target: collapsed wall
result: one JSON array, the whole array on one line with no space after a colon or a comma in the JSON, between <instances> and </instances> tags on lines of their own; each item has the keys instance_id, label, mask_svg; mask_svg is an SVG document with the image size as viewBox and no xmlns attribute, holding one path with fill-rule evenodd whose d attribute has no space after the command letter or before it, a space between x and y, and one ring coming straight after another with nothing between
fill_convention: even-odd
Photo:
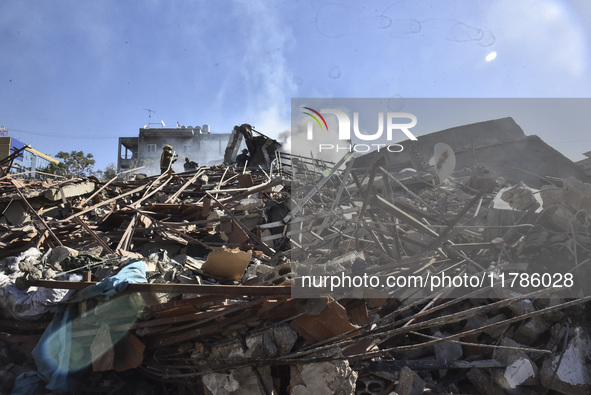
<instances>
[{"instance_id":1,"label":"collapsed wall","mask_svg":"<svg viewBox=\"0 0 591 395\"><path fill-rule=\"evenodd\" d=\"M205 165L194 171L128 180L73 179L60 181L27 181L5 177L0 180L0 279L2 307L0 350L2 392L28 385L60 391L180 393L191 387L213 394L266 393L304 393L417 394L425 391L487 394L553 391L566 394L590 392L588 286L584 280L589 274L591 185L576 177L542 176L530 184L528 171L484 173L471 165L438 182L426 168L398 174L390 157L375 154L336 163L281 153L269 169ZM481 129L492 144L473 148L503 154L507 144L537 150L504 119L507 132L496 137L488 135L488 123ZM386 286L331 286L345 278L400 279ZM331 279L306 290L301 288L303 275ZM426 156L434 148L419 140L416 148ZM469 154L456 144L458 158ZM297 291L314 292L304 298Z\"/></svg>"}]
</instances>

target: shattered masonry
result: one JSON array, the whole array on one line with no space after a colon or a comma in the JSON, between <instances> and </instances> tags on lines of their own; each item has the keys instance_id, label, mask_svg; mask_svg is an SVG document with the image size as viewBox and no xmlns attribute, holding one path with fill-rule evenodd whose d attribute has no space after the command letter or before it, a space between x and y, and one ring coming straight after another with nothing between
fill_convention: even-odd
<instances>
[{"instance_id":1,"label":"shattered masonry","mask_svg":"<svg viewBox=\"0 0 591 395\"><path fill-rule=\"evenodd\" d=\"M420 394L427 390L437 393L511 394L553 391L566 394L591 392L591 348L588 285L577 280L589 277L591 184L582 171L535 136L525 136L510 118L457 128L421 137L396 163L383 152L335 163L272 151L261 153L256 166L203 166L191 172L114 179L104 183L95 178L33 181L7 176L0 177L0 299L3 316L0 322L0 393L36 385L59 391L92 389L114 393L193 393L186 388L199 388L199 393L214 394L264 393ZM299 288L302 275L341 274L387 276L484 276L497 282L487 289L440 287L434 290L418 287L315 289ZM471 128L481 130L490 139L473 148L486 156L520 147L520 162L533 164L542 151L557 158L558 165L532 177L532 171L514 166L509 169L468 161L470 147L456 147L450 138ZM567 289L534 283L535 273L573 273L577 285ZM424 168L437 143L447 143L458 162L447 175L443 158ZM518 273L518 284L502 286L512 273ZM400 172L414 163L414 171ZM494 130L503 130L495 141ZM442 144L435 152L447 152Z\"/></svg>"}]
</instances>

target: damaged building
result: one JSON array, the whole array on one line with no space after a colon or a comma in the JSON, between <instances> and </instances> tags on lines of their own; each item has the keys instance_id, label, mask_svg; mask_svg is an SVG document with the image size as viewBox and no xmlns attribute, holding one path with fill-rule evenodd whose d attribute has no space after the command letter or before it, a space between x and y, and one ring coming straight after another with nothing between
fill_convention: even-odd
<instances>
[{"instance_id":1,"label":"damaged building","mask_svg":"<svg viewBox=\"0 0 591 395\"><path fill-rule=\"evenodd\" d=\"M349 154L334 162L269 150L274 142L262 139L252 153L260 152L262 165L202 165L193 172L102 182L94 178L34 181L8 176L0 178L0 370L0 392L40 391L157 394L387 394L460 393L464 394L591 393L591 337L589 284L580 280L591 276L591 184L582 171L535 136L528 136L509 118L453 128L421 137L415 143L402 142L409 156L397 158L376 152L358 158ZM246 124L235 128L227 150L228 163L234 163L240 136L254 136ZM330 283L315 282L312 290L302 288L305 276L333 276ZM369 277L368 285L336 287L335 280ZM554 166L534 163L554 154ZM521 159L518 166L510 156L518 153Z\"/></svg>"},{"instance_id":2,"label":"damaged building","mask_svg":"<svg viewBox=\"0 0 591 395\"><path fill-rule=\"evenodd\" d=\"M27 178L40 178L39 173L44 171L51 163L58 164L60 161L37 150L15 138L7 136L0 137L0 175L4 175L9 172L13 173L26 173L22 175Z\"/></svg>"},{"instance_id":3,"label":"damaged building","mask_svg":"<svg viewBox=\"0 0 591 395\"><path fill-rule=\"evenodd\" d=\"M230 133L211 133L209 125L205 124L201 126L180 126L176 128L154 128L144 127L139 129L138 137L119 137L117 171L121 172L135 168L145 166L149 174L159 174L159 163L162 150L165 145L172 145L175 152L179 156L179 160L172 166L174 171L182 172L185 158L203 165L212 165L222 162Z\"/></svg>"}]
</instances>

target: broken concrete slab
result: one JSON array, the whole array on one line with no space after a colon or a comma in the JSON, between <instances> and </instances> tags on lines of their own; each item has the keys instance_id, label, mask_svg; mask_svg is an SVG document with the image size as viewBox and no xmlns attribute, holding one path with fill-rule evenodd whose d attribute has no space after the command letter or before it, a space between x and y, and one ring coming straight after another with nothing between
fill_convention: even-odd
<instances>
[{"instance_id":1,"label":"broken concrete slab","mask_svg":"<svg viewBox=\"0 0 591 395\"><path fill-rule=\"evenodd\" d=\"M496 194L512 208L516 210L524 210L537 203L543 204L543 202L539 195L539 191L528 187L528 186L521 181L516 185L502 189Z\"/></svg>"},{"instance_id":2,"label":"broken concrete slab","mask_svg":"<svg viewBox=\"0 0 591 395\"><path fill-rule=\"evenodd\" d=\"M63 199L63 197L68 198L80 196L93 192L95 188L95 183L90 181L85 181L72 184L65 185L59 188L51 188L44 191L43 197L51 201L58 201Z\"/></svg>"},{"instance_id":3,"label":"broken concrete slab","mask_svg":"<svg viewBox=\"0 0 591 395\"><path fill-rule=\"evenodd\" d=\"M399 373L399 381L395 389L396 394L401 395L419 395L424 393L425 387L425 382L418 374L407 367L403 367Z\"/></svg>"},{"instance_id":4,"label":"broken concrete slab","mask_svg":"<svg viewBox=\"0 0 591 395\"><path fill-rule=\"evenodd\" d=\"M513 339L518 342L527 345L534 345L539 342L542 334L548 330L548 326L546 322L543 318L538 316L539 317L533 317L522 324L513 336Z\"/></svg>"},{"instance_id":5,"label":"broken concrete slab","mask_svg":"<svg viewBox=\"0 0 591 395\"><path fill-rule=\"evenodd\" d=\"M47 264L52 265L63 262L66 258L78 256L78 251L68 247L63 246L59 246L52 249L48 255L46 260Z\"/></svg>"},{"instance_id":6,"label":"broken concrete slab","mask_svg":"<svg viewBox=\"0 0 591 395\"><path fill-rule=\"evenodd\" d=\"M536 386L539 382L538 369L535 363L524 352L513 349L496 349L494 353L494 357L507 365L504 371L500 370L493 371L493 377L498 386L510 394L518 394L523 390L522 386ZM508 338L504 338L499 345L503 346L517 348L522 348L523 346L516 342Z\"/></svg>"},{"instance_id":7,"label":"broken concrete slab","mask_svg":"<svg viewBox=\"0 0 591 395\"><path fill-rule=\"evenodd\" d=\"M471 368L467 375L467 376L470 381L478 391L481 395L506 395L505 391L500 388L496 385L491 377L486 373L484 369L475 368Z\"/></svg>"},{"instance_id":8,"label":"broken concrete slab","mask_svg":"<svg viewBox=\"0 0 591 395\"><path fill-rule=\"evenodd\" d=\"M569 177L563 182L562 194L563 202L568 204L576 210L591 210L591 184L585 183L573 177Z\"/></svg>"},{"instance_id":9,"label":"broken concrete slab","mask_svg":"<svg viewBox=\"0 0 591 395\"><path fill-rule=\"evenodd\" d=\"M351 369L347 360L334 360L336 361L326 362L292 365L290 369L290 381L291 395L327 394L351 394L355 393L357 373Z\"/></svg>"},{"instance_id":10,"label":"broken concrete slab","mask_svg":"<svg viewBox=\"0 0 591 395\"><path fill-rule=\"evenodd\" d=\"M449 342L439 342L434 345L435 356L437 360L445 363L458 360L463 356L463 350L461 345L457 343ZM433 335L441 338L450 336L440 331L438 331ZM441 376L445 376L447 372L446 370L440 370Z\"/></svg>"},{"instance_id":11,"label":"broken concrete slab","mask_svg":"<svg viewBox=\"0 0 591 395\"><path fill-rule=\"evenodd\" d=\"M211 373L204 375L202 379L204 392L207 395L235 395L248 394L261 395L276 394L270 373L270 368L256 368L247 367L231 370L228 374L222 373Z\"/></svg>"},{"instance_id":12,"label":"broken concrete slab","mask_svg":"<svg viewBox=\"0 0 591 395\"><path fill-rule=\"evenodd\" d=\"M566 348L561 353L555 354L545 359L540 374L541 383L546 387L564 394L576 394L591 393L591 371L588 364L591 359L591 339L587 330L581 327L574 327L574 337L570 339Z\"/></svg>"}]
</instances>

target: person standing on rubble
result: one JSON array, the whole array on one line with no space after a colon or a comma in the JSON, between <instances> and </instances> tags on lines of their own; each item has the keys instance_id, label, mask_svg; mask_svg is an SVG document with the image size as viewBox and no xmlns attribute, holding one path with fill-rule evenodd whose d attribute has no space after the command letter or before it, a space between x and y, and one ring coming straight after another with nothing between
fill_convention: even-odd
<instances>
[{"instance_id":1,"label":"person standing on rubble","mask_svg":"<svg viewBox=\"0 0 591 395\"><path fill-rule=\"evenodd\" d=\"M193 161L189 161L191 160L187 157L185 158L184 169L185 171L189 171L196 170L199 166L199 164Z\"/></svg>"},{"instance_id":2,"label":"person standing on rubble","mask_svg":"<svg viewBox=\"0 0 591 395\"><path fill-rule=\"evenodd\" d=\"M241 154L237 155L236 160L236 166L241 168L242 167L243 167L250 158L249 156L249 152L247 149L243 149Z\"/></svg>"},{"instance_id":3,"label":"person standing on rubble","mask_svg":"<svg viewBox=\"0 0 591 395\"><path fill-rule=\"evenodd\" d=\"M161 174L165 173L168 170L172 163L176 162L176 159L172 159L177 157L178 155L172 153L172 146L170 145L166 145L163 147L163 151L161 155L160 164Z\"/></svg>"}]
</instances>

